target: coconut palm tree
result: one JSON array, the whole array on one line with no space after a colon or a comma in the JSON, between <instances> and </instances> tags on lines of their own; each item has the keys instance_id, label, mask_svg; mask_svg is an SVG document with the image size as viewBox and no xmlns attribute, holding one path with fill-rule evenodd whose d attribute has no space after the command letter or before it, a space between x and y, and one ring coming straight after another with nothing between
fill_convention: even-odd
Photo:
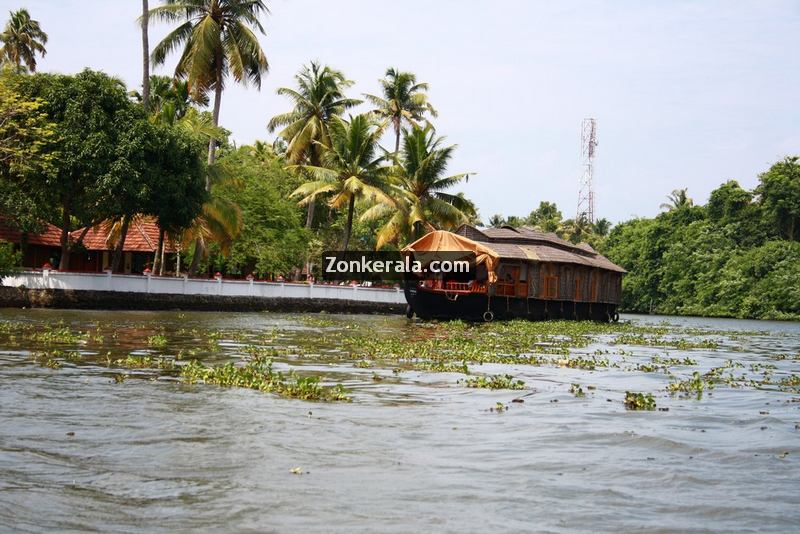
<instances>
[{"instance_id":1,"label":"coconut palm tree","mask_svg":"<svg viewBox=\"0 0 800 534\"><path fill-rule=\"evenodd\" d=\"M320 195L330 195L329 206L334 209L348 209L342 250L347 250L352 230L355 203L360 200L380 202L391 205L395 203L388 193L389 185L390 167L385 165L386 155L378 155L379 149L378 142L382 131L367 114L360 114L347 121L339 117L332 117L328 128L330 143L321 154L322 166L300 165L295 167L308 173L313 179L297 188L291 195L300 198L300 205L306 205Z\"/></svg>"},{"instance_id":2,"label":"coconut palm tree","mask_svg":"<svg viewBox=\"0 0 800 534\"><path fill-rule=\"evenodd\" d=\"M671 194L667 196L668 202L660 204L660 208L669 211L685 207L689 207L693 205L693 200L688 195L688 188L679 189L673 190Z\"/></svg>"},{"instance_id":3,"label":"coconut palm tree","mask_svg":"<svg viewBox=\"0 0 800 534\"><path fill-rule=\"evenodd\" d=\"M4 45L0 49L0 60L11 63L20 69L23 65L31 72L36 72L36 54L46 55L45 45L48 39L47 34L41 30L39 22L30 18L29 12L25 9L20 9L14 12L10 12L10 19L6 25L4 30L0 35L0 41Z\"/></svg>"},{"instance_id":4,"label":"coconut palm tree","mask_svg":"<svg viewBox=\"0 0 800 534\"><path fill-rule=\"evenodd\" d=\"M393 170L392 195L397 201L392 204L378 203L362 214L362 220L367 221L389 216L389 220L377 233L377 249L388 243L396 243L402 239L416 240L426 232L441 228L449 229L468 220L467 213L475 208L465 197L445 192L468 177L467 172L443 177L456 145L442 146L444 138L435 136L431 126L423 128L415 127L403 132L403 148L400 159Z\"/></svg>"},{"instance_id":5,"label":"coconut palm tree","mask_svg":"<svg viewBox=\"0 0 800 534\"><path fill-rule=\"evenodd\" d=\"M419 127L419 122L425 119L425 114L429 113L433 117L437 117L437 112L429 102L427 97L428 83L417 83L415 74L408 72L402 72L390 67L386 72L384 79L380 80L383 97L367 94L363 95L377 108L372 112L384 119L385 124L391 122L396 136L395 153L399 152L400 148L401 130L403 123Z\"/></svg>"},{"instance_id":6,"label":"coconut palm tree","mask_svg":"<svg viewBox=\"0 0 800 534\"><path fill-rule=\"evenodd\" d=\"M222 94L226 78L230 76L237 82L245 85L251 83L260 88L262 74L268 72L268 62L254 31L265 33L258 17L269 12L262 0L164 0L163 4L150 10L149 17L169 23L181 22L179 26L167 35L152 51L152 62L157 65L163 64L170 53L182 46L183 50L175 69L175 77L186 79L193 97L197 100L213 89L214 97L212 116L214 125L218 127ZM215 160L216 141L211 138L209 142L208 162L211 166Z\"/></svg>"},{"instance_id":7,"label":"coconut palm tree","mask_svg":"<svg viewBox=\"0 0 800 534\"><path fill-rule=\"evenodd\" d=\"M202 211L190 227L182 232L180 239L183 248L187 248L198 240L203 243L202 247L196 249L189 272L194 273L200 260L207 257L208 244L213 242L219 245L221 254L228 255L231 246L241 231L243 224L241 208L235 203L217 196L212 196L210 200L203 204Z\"/></svg>"},{"instance_id":8,"label":"coconut palm tree","mask_svg":"<svg viewBox=\"0 0 800 534\"><path fill-rule=\"evenodd\" d=\"M604 218L600 218L594 222L593 227L593 232L599 236L607 236L611 229L612 225L608 219Z\"/></svg>"},{"instance_id":9,"label":"coconut palm tree","mask_svg":"<svg viewBox=\"0 0 800 534\"><path fill-rule=\"evenodd\" d=\"M150 93L148 109L152 120L163 124L174 125L189 113L193 103L202 106L207 106L209 102L207 95L200 95L199 101L195 101L190 93L187 81L160 75L150 75L149 89ZM131 91L131 95L144 105L144 92ZM212 124L210 119L207 124ZM212 115L208 114L209 120Z\"/></svg>"},{"instance_id":10,"label":"coconut palm tree","mask_svg":"<svg viewBox=\"0 0 800 534\"><path fill-rule=\"evenodd\" d=\"M504 217L500 214L496 214L491 216L489 220L489 227L495 228L499 228L505 225L506 221Z\"/></svg>"},{"instance_id":11,"label":"coconut palm tree","mask_svg":"<svg viewBox=\"0 0 800 534\"><path fill-rule=\"evenodd\" d=\"M141 18L142 40L142 64L143 68L142 89L141 101L145 112L149 112L150 96L150 60L149 37L149 0L142 0L142 14Z\"/></svg>"},{"instance_id":12,"label":"coconut palm tree","mask_svg":"<svg viewBox=\"0 0 800 534\"><path fill-rule=\"evenodd\" d=\"M286 157L289 163L296 165L305 162L312 166L319 167L322 148L330 144L328 126L332 117L340 116L348 109L361 103L360 100L346 98L343 91L353 85L353 81L347 79L342 72L312 61L309 66L304 66L295 77L297 89L285 87L278 88L277 94L290 97L294 104L292 111L274 116L268 123L268 131L273 132L278 128L284 128L278 133L279 138L287 142ZM308 204L306 226L309 230L313 222L315 203L312 199Z\"/></svg>"},{"instance_id":13,"label":"coconut palm tree","mask_svg":"<svg viewBox=\"0 0 800 534\"><path fill-rule=\"evenodd\" d=\"M252 83L260 89L262 75L268 71L268 61L253 30L266 34L258 18L269 11L262 0L163 0L163 4L150 10L149 17L171 23L180 22L179 26L167 35L153 50L152 59L156 65L163 64L170 53L179 48L184 48L175 69L175 76L187 80L189 89L196 101L213 89L214 95L212 121L214 126L218 126L222 94L226 78L230 76L238 83L245 85ZM215 162L217 141L211 137L208 146L208 166L213 166ZM198 238L195 244L195 255L205 255L203 240ZM206 189L211 191L211 183L207 179Z\"/></svg>"}]
</instances>

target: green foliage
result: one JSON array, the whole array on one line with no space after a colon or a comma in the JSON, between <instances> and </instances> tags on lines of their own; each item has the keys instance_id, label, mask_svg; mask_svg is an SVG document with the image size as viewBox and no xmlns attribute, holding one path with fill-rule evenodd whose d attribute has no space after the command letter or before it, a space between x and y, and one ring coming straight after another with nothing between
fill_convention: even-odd
<instances>
[{"instance_id":1,"label":"green foliage","mask_svg":"<svg viewBox=\"0 0 800 534\"><path fill-rule=\"evenodd\" d=\"M703 207L684 204L654 218L628 221L615 227L601 246L601 252L630 271L623 280L623 310L673 314L782 319L800 318L800 244L791 238L796 188L800 192L800 174L796 158L788 158L761 175L761 183L755 192L748 192L732 181L725 183L711 193L708 205Z\"/></svg>"},{"instance_id":2,"label":"green foliage","mask_svg":"<svg viewBox=\"0 0 800 534\"><path fill-rule=\"evenodd\" d=\"M347 79L342 72L312 61L309 66L304 66L295 77L297 88L280 87L276 94L289 97L295 105L291 111L274 116L268 123L268 129L271 133L280 127L279 137L287 143L286 154L287 160L294 164L301 163L306 160L312 165L319 165L322 148L330 144L328 129L330 117L341 116L344 111L357 105L361 101L344 97L344 90L352 86L353 82Z\"/></svg>"},{"instance_id":3,"label":"green foliage","mask_svg":"<svg viewBox=\"0 0 800 534\"><path fill-rule=\"evenodd\" d=\"M271 359L256 357L242 366L237 366L232 363L208 367L194 360L181 368L181 375L187 383L202 383L218 385L224 387L237 387L254 389L259 391L273 393L286 397L304 400L331 401L347 401L351 400L340 383L333 387L321 386L319 377L302 377L292 371L287 375L273 370Z\"/></svg>"},{"instance_id":4,"label":"green foliage","mask_svg":"<svg viewBox=\"0 0 800 534\"><path fill-rule=\"evenodd\" d=\"M188 81L160 75L150 75L150 96L148 109L152 121L169 125L173 125L185 117L193 109L191 104L196 103L201 106L207 106L209 102L207 95L199 95L196 100L190 93ZM143 97L137 90L130 93L138 102L142 102Z\"/></svg>"},{"instance_id":5,"label":"green foliage","mask_svg":"<svg viewBox=\"0 0 800 534\"><path fill-rule=\"evenodd\" d=\"M714 383L706 377L702 375L697 371L694 371L691 378L670 383L666 388L669 392L674 394L679 393L685 396L695 395L698 399L702 398L703 392L714 388Z\"/></svg>"},{"instance_id":6,"label":"green foliage","mask_svg":"<svg viewBox=\"0 0 800 534\"><path fill-rule=\"evenodd\" d=\"M570 393L571 393L576 397L580 398L581 397L585 397L585 393L582 388L580 384L577 384L573 383L570 387Z\"/></svg>"},{"instance_id":7,"label":"green foliage","mask_svg":"<svg viewBox=\"0 0 800 534\"><path fill-rule=\"evenodd\" d=\"M2 285L2 277L10 275L15 273L20 265L21 256L19 252L14 250L14 246L12 244L0 243L0 285Z\"/></svg>"},{"instance_id":8,"label":"green foliage","mask_svg":"<svg viewBox=\"0 0 800 534\"><path fill-rule=\"evenodd\" d=\"M0 35L0 42L2 46L0 50L0 63L7 63L22 70L26 69L31 72L36 71L36 54L44 56L46 52L45 45L48 39L47 34L42 30L38 21L31 19L28 11L24 8L10 13L10 19L6 25L4 30Z\"/></svg>"},{"instance_id":9,"label":"green foliage","mask_svg":"<svg viewBox=\"0 0 800 534\"><path fill-rule=\"evenodd\" d=\"M383 96L365 94L366 99L375 106L373 114L382 119L382 128L392 124L396 137L395 152L399 152L401 135L401 128L404 123L414 126L420 126L420 122L424 120L426 114L436 117L437 113L427 98L428 83L417 83L416 75L410 72L403 72L390 67L380 81Z\"/></svg>"},{"instance_id":10,"label":"green foliage","mask_svg":"<svg viewBox=\"0 0 800 534\"><path fill-rule=\"evenodd\" d=\"M561 225L562 219L562 214L558 209L555 203L542 201L537 209L532 211L525 220L525 224L545 232L556 232Z\"/></svg>"},{"instance_id":11,"label":"green foliage","mask_svg":"<svg viewBox=\"0 0 800 534\"><path fill-rule=\"evenodd\" d=\"M759 195L764 214L771 225L777 228L780 237L792 241L800 241L800 156L788 157L772 166L769 170L760 176L760 184L756 191Z\"/></svg>"},{"instance_id":12,"label":"green foliage","mask_svg":"<svg viewBox=\"0 0 800 534\"><path fill-rule=\"evenodd\" d=\"M50 171L54 155L48 151L55 138L54 124L50 122L43 108L45 103L42 99L25 97L16 88L17 77L8 69L3 69L0 73L0 215L4 216L7 224L11 224L24 231L35 231L39 229L39 220L46 215L45 204L42 200L44 191L40 188L31 188L28 183L29 176Z\"/></svg>"},{"instance_id":13,"label":"green foliage","mask_svg":"<svg viewBox=\"0 0 800 534\"><path fill-rule=\"evenodd\" d=\"M284 169L282 160L269 153L259 153L251 147L243 147L221 158L220 162L229 167L238 178L238 185L230 184L220 188L219 193L223 198L241 207L244 224L240 234L233 244L228 257L218 259L216 265L227 273L266 275L272 273L287 273L294 267L302 264L309 249L310 234L303 226L302 210L288 196L300 183L300 178Z\"/></svg>"},{"instance_id":14,"label":"green foliage","mask_svg":"<svg viewBox=\"0 0 800 534\"><path fill-rule=\"evenodd\" d=\"M443 138L436 136L431 127L421 128L415 126L410 130L404 130L402 150L391 172L390 194L395 200L395 204L377 203L363 213L361 219L367 221L379 219L385 222L377 233L376 249L390 243L402 246L435 229L451 229L468 220L465 213L475 209L463 197L446 192L469 176L465 173L443 176L456 146L442 146Z\"/></svg>"},{"instance_id":15,"label":"green foliage","mask_svg":"<svg viewBox=\"0 0 800 534\"><path fill-rule=\"evenodd\" d=\"M626 408L630 410L646 410L650 411L655 410L656 406L655 400L652 394L645 394L643 393L626 391L624 403Z\"/></svg>"},{"instance_id":16,"label":"green foliage","mask_svg":"<svg viewBox=\"0 0 800 534\"><path fill-rule=\"evenodd\" d=\"M369 114L360 114L346 121L338 117L332 119L329 126L329 134L331 143L322 156L322 166L305 165L294 168L307 173L313 177L313 181L305 183L292 192L292 196L301 198L300 204L305 205L313 201L319 195L330 196L329 207L338 210L347 209L347 219L345 224L343 250L347 250L351 234L356 201L363 201L383 203L390 205L397 204L390 195L390 167L385 165L386 155L378 155L379 149L378 142L381 132Z\"/></svg>"},{"instance_id":17,"label":"green foliage","mask_svg":"<svg viewBox=\"0 0 800 534\"><path fill-rule=\"evenodd\" d=\"M525 388L525 383L521 380L515 380L513 375L507 374L502 375L480 376L467 378L459 381L467 387L472 388L502 389L521 390Z\"/></svg>"},{"instance_id":18,"label":"green foliage","mask_svg":"<svg viewBox=\"0 0 800 534\"><path fill-rule=\"evenodd\" d=\"M42 109L56 125L56 143L50 147L54 157L53 172L38 173L32 188L45 192L54 208L60 209L63 221L69 225L70 217L76 217L79 223L100 219L99 211L106 201L100 182L115 179L115 171L122 172L125 165L121 154L116 151L119 136L126 132L136 115L136 108L128 99L122 83L101 73L87 70L75 76L39 74L18 79L19 91L29 98L40 98L44 103Z\"/></svg>"},{"instance_id":19,"label":"green foliage","mask_svg":"<svg viewBox=\"0 0 800 534\"><path fill-rule=\"evenodd\" d=\"M162 348L166 346L168 341L166 337L162 334L155 334L147 338L147 342L149 346L156 348Z\"/></svg>"},{"instance_id":20,"label":"green foliage","mask_svg":"<svg viewBox=\"0 0 800 534\"><path fill-rule=\"evenodd\" d=\"M165 126L150 124L139 106L129 100L123 82L99 72L87 70L75 76L39 74L17 78L18 91L30 99L40 98L42 110L55 125L55 142L49 144L47 149L52 165L25 177L24 184L28 190L36 192L51 212L50 219L67 233L74 225L95 224L104 219L115 219L140 213L155 215L169 228L185 226L196 216L205 198L200 148L185 132ZM68 268L68 254L63 252L61 268Z\"/></svg>"},{"instance_id":21,"label":"green foliage","mask_svg":"<svg viewBox=\"0 0 800 534\"><path fill-rule=\"evenodd\" d=\"M229 0L225 2L214 0L167 0L164 4L151 9L149 13L150 19L180 24L172 31L153 49L152 58L155 65L163 64L170 53L182 49L180 58L175 69L175 77L187 80L196 100L201 99L208 90L214 89L221 93L225 77L231 76L237 83L251 83L260 88L261 77L268 69L268 62L253 29L263 34L264 30L259 20L260 15L268 11L262 0Z\"/></svg>"}]
</instances>

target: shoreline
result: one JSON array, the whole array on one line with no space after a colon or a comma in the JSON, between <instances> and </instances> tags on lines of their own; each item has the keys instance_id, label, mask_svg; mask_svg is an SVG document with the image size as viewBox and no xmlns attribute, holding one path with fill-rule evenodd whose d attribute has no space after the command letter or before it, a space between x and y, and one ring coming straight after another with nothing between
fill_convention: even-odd
<instances>
[{"instance_id":1,"label":"shoreline","mask_svg":"<svg viewBox=\"0 0 800 534\"><path fill-rule=\"evenodd\" d=\"M397 315L405 314L406 305L402 304L334 299L311 298L238 296L133 292L115 291L23 288L0 285L0 308L31 308L154 311L180 310L193 311L219 311L241 312L268 311L281 312ZM651 314L643 312L620 310L621 314L643 317L656 317L664 315L689 318L728 319L795 323L800 322L800 318L743 317L717 315L675 314Z\"/></svg>"},{"instance_id":2,"label":"shoreline","mask_svg":"<svg viewBox=\"0 0 800 534\"><path fill-rule=\"evenodd\" d=\"M84 290L46 289L35 289L0 286L0 308L41 308L64 309L121 310L153 311L174 310L199 311L230 311L235 312L266 311L316 313L369 314L393 315L405 313L405 305L401 304L335 299L279 297L272 298L268 297L153 293Z\"/></svg>"}]
</instances>

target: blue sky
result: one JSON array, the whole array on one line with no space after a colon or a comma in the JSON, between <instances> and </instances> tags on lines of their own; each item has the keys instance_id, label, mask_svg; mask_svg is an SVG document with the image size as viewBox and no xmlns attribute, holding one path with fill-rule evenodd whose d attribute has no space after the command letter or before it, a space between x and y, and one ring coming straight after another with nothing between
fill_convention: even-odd
<instances>
[{"instance_id":1,"label":"blue sky","mask_svg":"<svg viewBox=\"0 0 800 534\"><path fill-rule=\"evenodd\" d=\"M270 138L265 126L270 116L287 110L288 102L274 93L277 87L292 84L292 77L302 64L314 58L344 71L356 83L351 94L378 91L377 80L389 66L412 71L431 85L430 98L438 110L437 130L459 146L450 170L478 172L462 189L476 202L485 221L494 213L525 215L542 200L556 201L566 217L574 216L577 200L581 118L598 118L597 181L597 214L616 222L635 216L653 216L672 188L687 187L694 200L704 203L710 191L727 179L737 179L744 187L754 187L758 173L785 155L800 153L800 2L788 0L694 2L576 1L544 2L509 1L389 0L276 0L268 3L272 14L264 20L268 35L261 40L272 67L260 91L230 86L223 97L221 121L239 144ZM135 20L142 6L139 0L0 0L0 14L25 5L50 36L47 56L39 63L42 71L75 72L87 66L122 77L132 88L141 81L141 41ZM151 44L167 33L166 25L151 28ZM177 58L173 56L159 73L168 74Z\"/></svg>"}]
</instances>

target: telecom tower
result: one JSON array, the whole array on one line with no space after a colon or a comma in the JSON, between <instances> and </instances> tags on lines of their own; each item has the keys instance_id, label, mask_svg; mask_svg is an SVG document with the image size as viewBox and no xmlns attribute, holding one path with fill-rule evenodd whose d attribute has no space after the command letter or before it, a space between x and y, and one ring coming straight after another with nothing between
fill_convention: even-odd
<instances>
[{"instance_id":1,"label":"telecom tower","mask_svg":"<svg viewBox=\"0 0 800 534\"><path fill-rule=\"evenodd\" d=\"M581 135L581 151L583 171L579 181L579 188L578 203L576 221L584 220L594 224L595 195L593 182L594 166L594 161L597 143L597 121L593 118L586 118L582 120Z\"/></svg>"}]
</instances>

